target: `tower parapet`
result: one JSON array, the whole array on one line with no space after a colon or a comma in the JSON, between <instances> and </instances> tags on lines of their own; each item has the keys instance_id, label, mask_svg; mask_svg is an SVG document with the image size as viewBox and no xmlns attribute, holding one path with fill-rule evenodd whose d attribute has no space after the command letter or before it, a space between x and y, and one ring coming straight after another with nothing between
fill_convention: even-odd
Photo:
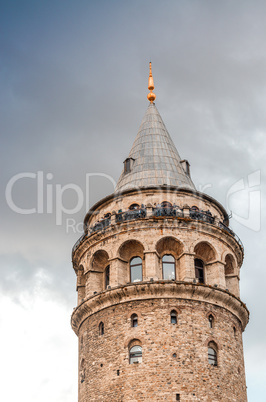
<instances>
[{"instance_id":1,"label":"tower parapet","mask_svg":"<svg viewBox=\"0 0 266 402\"><path fill-rule=\"evenodd\" d=\"M228 216L222 205L208 195L196 191L189 172L180 157L153 102L151 102L129 156L126 160L115 193L100 201L91 208L84 220L84 234L74 247L72 252L73 266L77 275L78 304L72 315L72 327L79 339L79 402L114 400L119 401L177 401L214 400L247 401L246 393L242 338L242 333L247 325L249 313L239 294L239 279L244 253L241 241L228 226Z\"/></svg>"}]
</instances>

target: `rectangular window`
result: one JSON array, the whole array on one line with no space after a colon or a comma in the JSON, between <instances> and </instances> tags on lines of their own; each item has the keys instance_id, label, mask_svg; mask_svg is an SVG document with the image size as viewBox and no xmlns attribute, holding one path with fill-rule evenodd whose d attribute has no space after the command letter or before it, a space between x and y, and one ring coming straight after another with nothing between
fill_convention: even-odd
<instances>
[{"instance_id":1,"label":"rectangular window","mask_svg":"<svg viewBox=\"0 0 266 402\"><path fill-rule=\"evenodd\" d=\"M180 401L180 394L176 394L176 401Z\"/></svg>"}]
</instances>

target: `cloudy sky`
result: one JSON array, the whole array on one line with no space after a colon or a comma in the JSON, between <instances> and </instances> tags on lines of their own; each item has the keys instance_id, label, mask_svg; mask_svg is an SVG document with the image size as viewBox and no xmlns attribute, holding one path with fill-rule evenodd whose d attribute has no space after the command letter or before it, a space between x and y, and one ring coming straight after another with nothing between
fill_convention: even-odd
<instances>
[{"instance_id":1,"label":"cloudy sky","mask_svg":"<svg viewBox=\"0 0 266 402\"><path fill-rule=\"evenodd\" d=\"M245 245L245 258L241 273L241 297L251 312L250 322L244 334L245 359L249 402L265 402L266 349L265 290L266 274L264 257L266 217L265 212L266 110L266 1L212 0L154 1L84 0L1 0L0 17L1 34L0 38L1 164L0 320L1 400L7 402L72 402L77 400L77 339L70 327L70 315L76 304L75 279L71 264L71 248L81 234L81 223L89 205L113 191L112 180L117 180L147 107L148 62L152 60L155 83L156 105L181 156L190 161L193 180L198 189L216 198L232 213L231 225Z\"/></svg>"}]
</instances>

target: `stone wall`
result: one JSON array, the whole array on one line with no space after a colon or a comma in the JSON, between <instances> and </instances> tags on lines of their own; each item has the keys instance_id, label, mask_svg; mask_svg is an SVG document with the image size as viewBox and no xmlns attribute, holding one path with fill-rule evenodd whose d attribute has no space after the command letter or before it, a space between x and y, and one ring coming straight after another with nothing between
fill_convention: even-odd
<instances>
[{"instance_id":1,"label":"stone wall","mask_svg":"<svg viewBox=\"0 0 266 402\"><path fill-rule=\"evenodd\" d=\"M79 338L79 402L104 401L126 402L135 401L228 401L243 402L247 401L243 357L242 334L248 321L249 313L239 297L239 276L243 258L243 248L236 238L218 223L226 219L226 213L220 204L208 197L187 191L168 191L146 189L141 192L132 191L117 197L108 197L97 204L85 218L87 234L82 239L73 252L73 265L77 275L78 305L72 315L72 327ZM126 211L133 204L146 205L147 216L117 223L116 216L119 210ZM177 205L183 210L183 216L152 216L152 208L164 201ZM140 282L131 283L130 262L133 257L140 257L142 262L142 277ZM175 277L172 281L163 277L163 257L170 254L174 258ZM189 209L193 205L204 211L209 210L214 218L213 223L190 218ZM129 350L132 345L142 346L142 362L129 364ZM204 284L199 284L195 269L195 259L200 259L204 267ZM107 213L111 214L109 226L90 232L88 229L104 218ZM215 367L208 360L208 344L217 352L218 363ZM138 314L138 327L132 327L131 314ZM177 324L171 323L170 316L172 309L177 312ZM210 313L214 319L212 329L209 320Z\"/></svg>"},{"instance_id":2,"label":"stone wall","mask_svg":"<svg viewBox=\"0 0 266 402\"><path fill-rule=\"evenodd\" d=\"M184 300L176 298L157 298L159 299L138 300L121 303L105 308L90 316L79 327L80 350L79 402L100 401L175 401L178 393L181 401L231 401L242 402L246 401L246 392L242 342L242 331L240 320L233 314L227 310L214 304L196 300ZM142 363L129 364L129 345L135 339L142 347ZM208 344L211 340L217 345L218 361L217 367L208 363ZM174 308L177 313L177 324L170 324L170 313ZM133 328L131 324L131 316L134 312L138 317L138 326ZM208 313L214 316L213 328L209 327ZM99 334L99 323L104 322L104 335Z\"/></svg>"}]
</instances>

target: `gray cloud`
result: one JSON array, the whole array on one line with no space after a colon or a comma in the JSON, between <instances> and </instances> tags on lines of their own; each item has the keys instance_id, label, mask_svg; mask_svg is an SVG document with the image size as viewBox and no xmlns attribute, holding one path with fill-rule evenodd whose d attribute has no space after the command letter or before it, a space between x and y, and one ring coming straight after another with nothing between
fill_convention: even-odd
<instances>
[{"instance_id":1,"label":"gray cloud","mask_svg":"<svg viewBox=\"0 0 266 402\"><path fill-rule=\"evenodd\" d=\"M103 172L118 180L123 161L128 154L146 109L148 62L152 59L155 82L156 104L181 156L190 160L193 179L197 186L211 184L206 191L225 205L227 191L232 184L256 170L261 170L264 181L266 124L265 109L266 60L265 53L266 27L266 5L264 1L211 1L185 2L163 1L130 2L86 1L46 1L41 4L25 0L3 4L1 25L4 33L1 39L2 56L0 81L1 123L1 206L2 210L1 231L1 289L4 294L20 304L25 292L33 297L37 289L42 289L45 298L50 297L70 309L75 303L75 278L71 266L71 247L80 234L76 232L66 233L66 226L56 226L54 214L19 215L11 211L6 204L4 193L7 182L16 173L42 171L53 174L51 185L75 183L85 192L85 173ZM263 379L258 380L255 355L261 354L260 370L265 372L264 310L266 300L263 285L265 277L263 250L266 239L264 210L262 208L261 229L258 233L232 222L234 228L244 242L246 248L241 283L242 298L251 310L251 322L245 334L246 366L249 401L263 401L266 390ZM15 186L14 194L19 205L30 207L36 203L36 187L34 181L28 180ZM94 179L91 184L91 204L112 191L110 184ZM78 222L82 221L86 212L84 207L72 217ZM69 194L65 202L74 205L76 196ZM265 188L262 184L262 206L265 202ZM247 198L244 194L239 204L245 204ZM261 345L260 354L254 345ZM64 394L58 401L64 401Z\"/></svg>"}]
</instances>

